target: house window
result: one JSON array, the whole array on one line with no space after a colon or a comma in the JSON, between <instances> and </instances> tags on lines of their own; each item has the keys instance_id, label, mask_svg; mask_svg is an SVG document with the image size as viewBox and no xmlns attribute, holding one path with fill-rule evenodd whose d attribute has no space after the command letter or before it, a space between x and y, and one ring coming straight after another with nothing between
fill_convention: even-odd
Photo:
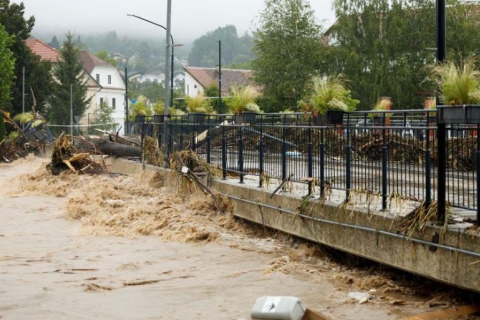
<instances>
[{"instance_id":1,"label":"house window","mask_svg":"<svg viewBox=\"0 0 480 320\"><path fill-rule=\"evenodd\" d=\"M100 98L100 106L103 105L104 101L104 98Z\"/></svg>"},{"instance_id":2,"label":"house window","mask_svg":"<svg viewBox=\"0 0 480 320\"><path fill-rule=\"evenodd\" d=\"M112 98L112 109L115 110L116 108L116 98Z\"/></svg>"},{"instance_id":3,"label":"house window","mask_svg":"<svg viewBox=\"0 0 480 320\"><path fill-rule=\"evenodd\" d=\"M111 84L111 75L108 75L108 84Z\"/></svg>"},{"instance_id":4,"label":"house window","mask_svg":"<svg viewBox=\"0 0 480 320\"><path fill-rule=\"evenodd\" d=\"M189 94L189 85L186 86L187 90L187 97Z\"/></svg>"},{"instance_id":5,"label":"house window","mask_svg":"<svg viewBox=\"0 0 480 320\"><path fill-rule=\"evenodd\" d=\"M100 74L96 74L96 79L97 83L100 83Z\"/></svg>"}]
</instances>

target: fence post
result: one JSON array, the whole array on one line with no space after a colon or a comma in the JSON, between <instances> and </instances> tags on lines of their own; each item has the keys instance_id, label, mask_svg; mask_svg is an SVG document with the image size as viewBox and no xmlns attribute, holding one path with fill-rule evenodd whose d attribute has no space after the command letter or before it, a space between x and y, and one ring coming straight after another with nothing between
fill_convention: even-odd
<instances>
[{"instance_id":1,"label":"fence post","mask_svg":"<svg viewBox=\"0 0 480 320\"><path fill-rule=\"evenodd\" d=\"M238 147L238 163L240 174L240 183L243 184L244 182L244 176L243 171L244 173L243 145L243 127L240 127L239 130L240 130L239 134Z\"/></svg>"},{"instance_id":2,"label":"fence post","mask_svg":"<svg viewBox=\"0 0 480 320\"><path fill-rule=\"evenodd\" d=\"M142 122L142 126L141 139L141 146L143 149L143 145L145 136L145 122Z\"/></svg>"},{"instance_id":3,"label":"fence post","mask_svg":"<svg viewBox=\"0 0 480 320\"><path fill-rule=\"evenodd\" d=\"M158 145L160 149L162 146L162 134L161 134L163 127L162 129L162 124L158 124L158 131L157 133Z\"/></svg>"},{"instance_id":4,"label":"fence post","mask_svg":"<svg viewBox=\"0 0 480 320\"><path fill-rule=\"evenodd\" d=\"M313 178L313 148L312 137L311 118L309 121L308 136L309 134L308 141L308 176L309 178ZM309 180L308 187L308 196L312 195L313 191L313 182Z\"/></svg>"},{"instance_id":5,"label":"fence post","mask_svg":"<svg viewBox=\"0 0 480 320\"><path fill-rule=\"evenodd\" d=\"M431 113L427 112L426 119L427 130L426 131L426 139L427 139L426 143L425 164L425 171L426 169L425 176L426 191L425 200L425 204L428 208L429 207L431 203L431 156L430 135L430 114Z\"/></svg>"},{"instance_id":6,"label":"fence post","mask_svg":"<svg viewBox=\"0 0 480 320\"><path fill-rule=\"evenodd\" d=\"M387 197L388 199L387 190L387 156L386 133L386 113L384 113L383 116L383 125L382 134L383 138L382 153L382 210L386 210L387 208Z\"/></svg>"},{"instance_id":7,"label":"fence post","mask_svg":"<svg viewBox=\"0 0 480 320\"><path fill-rule=\"evenodd\" d=\"M263 118L261 115L260 122L260 130L259 149L259 175L260 173L259 180L259 187L261 188L263 185L262 177L264 172L264 154L263 135Z\"/></svg>"},{"instance_id":8,"label":"fence post","mask_svg":"<svg viewBox=\"0 0 480 320\"><path fill-rule=\"evenodd\" d=\"M325 144L324 129L323 124L320 129L321 133L320 154L320 194L321 198L325 198Z\"/></svg>"},{"instance_id":9,"label":"fence post","mask_svg":"<svg viewBox=\"0 0 480 320\"><path fill-rule=\"evenodd\" d=\"M225 180L227 179L227 141L225 137L225 128L223 125L222 130L222 179Z\"/></svg>"},{"instance_id":10,"label":"fence post","mask_svg":"<svg viewBox=\"0 0 480 320\"><path fill-rule=\"evenodd\" d=\"M192 142L191 149L192 151L196 151L196 144L195 142L197 129L197 125L195 124L194 123L192 135L192 139L191 144Z\"/></svg>"},{"instance_id":11,"label":"fence post","mask_svg":"<svg viewBox=\"0 0 480 320\"><path fill-rule=\"evenodd\" d=\"M446 207L446 125L443 123L437 123L437 152L438 166L437 170L438 174L437 199L437 204L438 222L442 223L445 221Z\"/></svg>"},{"instance_id":12,"label":"fence post","mask_svg":"<svg viewBox=\"0 0 480 320\"><path fill-rule=\"evenodd\" d=\"M480 224L480 191L479 193L480 187L480 137L480 125L477 125L477 140L476 167L476 180L477 188L476 192L477 196L477 224Z\"/></svg>"},{"instance_id":13,"label":"fence post","mask_svg":"<svg viewBox=\"0 0 480 320\"><path fill-rule=\"evenodd\" d=\"M173 153L174 148L173 147L173 136L171 131L169 134L169 152L170 154Z\"/></svg>"},{"instance_id":14,"label":"fence post","mask_svg":"<svg viewBox=\"0 0 480 320\"><path fill-rule=\"evenodd\" d=\"M207 128L207 144L206 148L207 158L207 163L211 164L211 142L210 129L210 125L208 125Z\"/></svg>"},{"instance_id":15,"label":"fence post","mask_svg":"<svg viewBox=\"0 0 480 320\"><path fill-rule=\"evenodd\" d=\"M184 124L182 120L180 127L180 131L179 144L180 151L181 150L185 149L183 147L183 132Z\"/></svg>"},{"instance_id":16,"label":"fence post","mask_svg":"<svg viewBox=\"0 0 480 320\"><path fill-rule=\"evenodd\" d=\"M347 118L347 122L346 135L347 135L346 148L346 198L348 202L350 198L351 180L351 155L350 134L349 130L350 122L350 114L348 114Z\"/></svg>"},{"instance_id":17,"label":"fence post","mask_svg":"<svg viewBox=\"0 0 480 320\"><path fill-rule=\"evenodd\" d=\"M286 137L285 122L285 118L283 118L282 133L282 148L281 152L282 162L282 181L286 181L285 180L287 176L287 169L286 165L287 161L286 156Z\"/></svg>"}]
</instances>

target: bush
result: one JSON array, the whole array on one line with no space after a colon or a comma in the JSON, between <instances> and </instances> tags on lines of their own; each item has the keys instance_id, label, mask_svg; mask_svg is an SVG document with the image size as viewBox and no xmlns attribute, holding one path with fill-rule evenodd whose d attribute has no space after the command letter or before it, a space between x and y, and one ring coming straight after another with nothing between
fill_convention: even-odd
<instances>
[{"instance_id":1,"label":"bush","mask_svg":"<svg viewBox=\"0 0 480 320\"><path fill-rule=\"evenodd\" d=\"M6 133L6 128L3 116L4 115L0 114L0 142L1 142L5 139Z\"/></svg>"}]
</instances>

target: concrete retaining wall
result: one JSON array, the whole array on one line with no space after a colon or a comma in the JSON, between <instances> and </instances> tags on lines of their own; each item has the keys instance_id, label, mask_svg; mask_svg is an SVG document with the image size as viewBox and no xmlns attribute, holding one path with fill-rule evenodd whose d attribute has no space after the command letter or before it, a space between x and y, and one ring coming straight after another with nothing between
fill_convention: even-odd
<instances>
[{"instance_id":1,"label":"concrete retaining wall","mask_svg":"<svg viewBox=\"0 0 480 320\"><path fill-rule=\"evenodd\" d=\"M270 194L258 188L239 184L237 180L215 180L212 187L220 192L237 198L269 205L278 209L262 207L255 203L251 203L240 200L232 200L235 204L234 215L241 218L273 228L278 230L384 264L451 285L470 290L480 292L480 237L466 235L462 227L449 227L445 233L440 227L428 226L424 232L412 234L412 238L433 242L438 236L438 244L449 247L445 248L433 247L427 244L414 243L409 239L396 236L398 222L382 215L371 214L358 210L341 209L332 203L315 201L310 201L302 217L295 214L301 203L301 199L285 194L276 195L270 200ZM174 188L174 181L169 170L119 159L110 159L108 163L112 171L129 175L142 173L144 171L157 171L166 175L166 185ZM379 230L378 232L356 228L356 226ZM279 207L293 213L280 212Z\"/></svg>"}]
</instances>

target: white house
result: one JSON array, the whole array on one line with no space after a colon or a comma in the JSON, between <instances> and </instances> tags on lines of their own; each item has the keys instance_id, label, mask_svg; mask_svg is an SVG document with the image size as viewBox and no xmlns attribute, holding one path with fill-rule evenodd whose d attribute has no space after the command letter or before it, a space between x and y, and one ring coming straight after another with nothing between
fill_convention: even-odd
<instances>
[{"instance_id":1,"label":"white house","mask_svg":"<svg viewBox=\"0 0 480 320\"><path fill-rule=\"evenodd\" d=\"M174 89L178 90L179 89L184 85L185 81L185 74L184 72L180 72L174 76Z\"/></svg>"},{"instance_id":2,"label":"white house","mask_svg":"<svg viewBox=\"0 0 480 320\"><path fill-rule=\"evenodd\" d=\"M129 79L131 81L135 81L138 83L143 83L147 82L156 83L161 83L163 84L165 80L165 74L161 72L157 74L152 73L146 74L141 74L141 73L130 76Z\"/></svg>"},{"instance_id":3,"label":"white house","mask_svg":"<svg viewBox=\"0 0 480 320\"><path fill-rule=\"evenodd\" d=\"M123 127L125 116L125 84L118 70L113 66L102 60L90 52L82 51L80 54L80 59L86 72L96 81L100 87L93 99L95 99L95 103L86 111L86 115L94 113L96 108L103 102L107 102L113 109L113 114L112 114L114 121ZM122 129L119 134L123 134L123 128Z\"/></svg>"}]
</instances>

